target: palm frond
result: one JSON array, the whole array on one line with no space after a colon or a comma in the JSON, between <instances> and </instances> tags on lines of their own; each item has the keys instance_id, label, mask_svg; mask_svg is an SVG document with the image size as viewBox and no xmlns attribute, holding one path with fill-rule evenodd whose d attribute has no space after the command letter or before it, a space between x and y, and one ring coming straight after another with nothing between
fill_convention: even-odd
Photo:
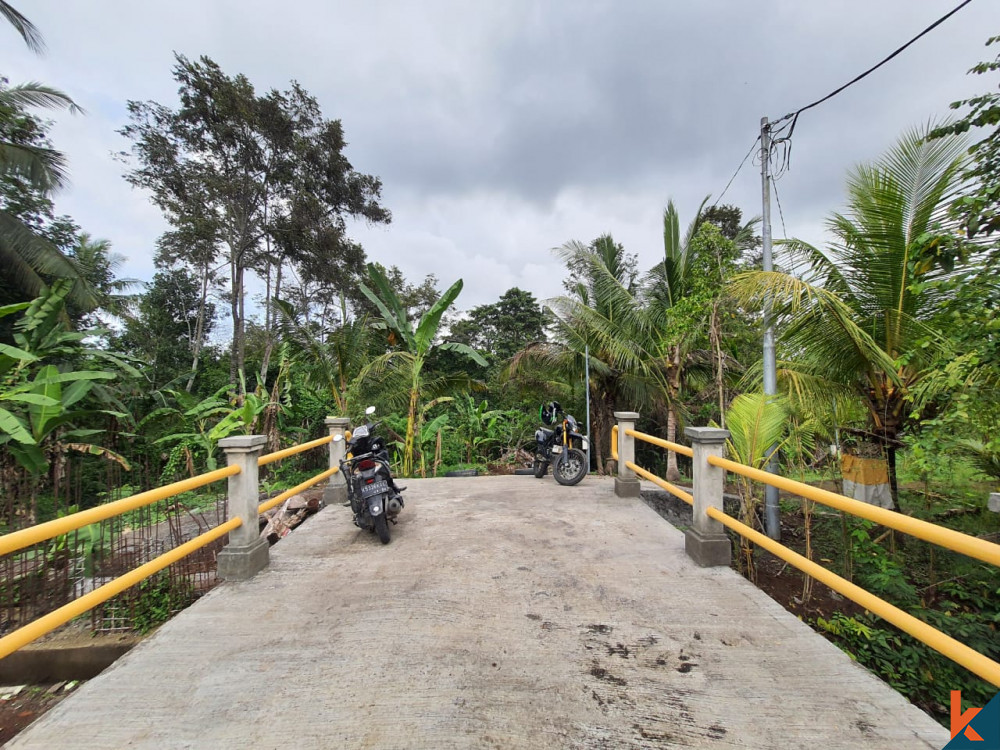
<instances>
[{"instance_id":1,"label":"palm frond","mask_svg":"<svg viewBox=\"0 0 1000 750\"><path fill-rule=\"evenodd\" d=\"M31 51L41 54L45 49L45 43L39 30L22 14L15 9L5 0L0 0L0 13L14 28L24 41L26 45Z\"/></svg>"}]
</instances>

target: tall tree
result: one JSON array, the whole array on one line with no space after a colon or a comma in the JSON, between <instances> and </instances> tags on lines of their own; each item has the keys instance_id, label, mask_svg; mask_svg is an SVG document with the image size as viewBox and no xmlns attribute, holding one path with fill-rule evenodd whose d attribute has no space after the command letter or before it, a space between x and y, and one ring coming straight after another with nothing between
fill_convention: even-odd
<instances>
[{"instance_id":1,"label":"tall tree","mask_svg":"<svg viewBox=\"0 0 1000 750\"><path fill-rule=\"evenodd\" d=\"M877 162L856 166L848 175L848 208L846 214L834 213L826 222L834 241L822 250L797 239L785 243L789 272L751 272L735 280L732 289L739 298L759 304L770 298L779 324L779 377L792 392L829 400L831 392L851 393L865 405L868 413L867 432L886 450L893 501L898 508L896 452L900 435L911 425L909 398L913 389L927 377L948 342L931 323L948 289L933 283L954 273L953 263L938 254L939 248L952 245L956 237L947 214L949 199L961 178L965 147L962 138L952 136L928 142L926 130L910 130Z\"/></svg>"},{"instance_id":2,"label":"tall tree","mask_svg":"<svg viewBox=\"0 0 1000 750\"><path fill-rule=\"evenodd\" d=\"M494 363L508 360L531 343L545 340L545 316L541 307L530 292L514 287L505 292L496 303L478 306L469 311L468 316L451 327L451 339L464 343L488 355Z\"/></svg>"},{"instance_id":3,"label":"tall tree","mask_svg":"<svg viewBox=\"0 0 1000 750\"><path fill-rule=\"evenodd\" d=\"M113 342L113 346L130 354L146 364L145 373L149 379L152 390L157 390L189 372L192 352L201 348L211 330L215 307L209 302L207 311L202 309L200 281L184 268L166 272L157 272L144 294L140 295L137 304L137 314L126 317L124 330Z\"/></svg>"},{"instance_id":4,"label":"tall tree","mask_svg":"<svg viewBox=\"0 0 1000 750\"><path fill-rule=\"evenodd\" d=\"M1000 92L991 92L951 103L952 109L966 109L962 118L932 131L931 138L969 132L973 128L987 128L986 135L974 143L969 149L972 159L966 175L972 180L972 189L964 191L955 201L952 207L970 238L979 235L987 237L1000 230ZM991 61L984 61L973 67L968 73L979 75L1000 72L1000 53ZM1000 35L987 39L986 46L1000 43Z\"/></svg>"},{"instance_id":5,"label":"tall tree","mask_svg":"<svg viewBox=\"0 0 1000 750\"><path fill-rule=\"evenodd\" d=\"M314 212L330 225L344 231L347 216L388 223L390 213L379 204L381 184L377 178L356 172L342 153L346 144L340 122L323 119L317 101L296 83L283 93L273 89L261 97L244 75L228 76L207 56L193 62L178 54L172 74L179 85L180 106L175 110L154 102L128 102L131 123L119 132L131 141L135 164L125 176L132 185L148 189L175 229L193 232L224 255L229 267L230 310L233 323L233 359L230 376L234 384L245 382L244 351L246 274L257 270L269 278L271 269L279 270L295 246L287 238L277 251L272 244L277 231L286 228L296 206L309 201ZM335 266L337 257L332 253L327 262ZM274 297L281 291L268 288ZM206 256L203 244L197 251Z\"/></svg>"}]
</instances>

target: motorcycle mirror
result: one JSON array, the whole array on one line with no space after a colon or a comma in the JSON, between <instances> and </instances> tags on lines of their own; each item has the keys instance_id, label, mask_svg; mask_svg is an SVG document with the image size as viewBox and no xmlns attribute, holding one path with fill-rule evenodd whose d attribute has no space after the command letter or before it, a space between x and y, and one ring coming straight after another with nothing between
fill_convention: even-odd
<instances>
[{"instance_id":1,"label":"motorcycle mirror","mask_svg":"<svg viewBox=\"0 0 1000 750\"><path fill-rule=\"evenodd\" d=\"M366 416L370 416L371 414L375 413L376 409L374 406L370 406L366 408L365 412Z\"/></svg>"},{"instance_id":2,"label":"motorcycle mirror","mask_svg":"<svg viewBox=\"0 0 1000 750\"><path fill-rule=\"evenodd\" d=\"M344 436L341 434L336 434L333 438L333 442L340 442L344 440Z\"/></svg>"}]
</instances>

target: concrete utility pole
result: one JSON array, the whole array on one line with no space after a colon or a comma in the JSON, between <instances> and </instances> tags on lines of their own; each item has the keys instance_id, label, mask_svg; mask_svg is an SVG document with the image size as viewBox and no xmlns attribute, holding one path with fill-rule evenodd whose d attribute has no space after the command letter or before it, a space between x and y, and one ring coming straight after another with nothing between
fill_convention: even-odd
<instances>
[{"instance_id":1,"label":"concrete utility pole","mask_svg":"<svg viewBox=\"0 0 1000 750\"><path fill-rule=\"evenodd\" d=\"M769 156L771 141L770 125L767 117L762 117L761 122L762 227L763 269L766 273L773 271L771 224L770 215L770 191ZM771 305L769 299L765 305L764 316L763 364L764 394L768 396L777 394L774 334L771 316ZM765 489L765 531L769 538L776 540L780 539L779 493L777 488L767 485ZM775 446L771 446L768 471L777 474L778 464Z\"/></svg>"},{"instance_id":2,"label":"concrete utility pole","mask_svg":"<svg viewBox=\"0 0 1000 750\"><path fill-rule=\"evenodd\" d=\"M588 445L587 454L588 472L593 468L591 465L591 445L592 441L591 432L590 401L590 395L589 388L590 384L589 365L589 345L585 343L585 383L586 405L586 433Z\"/></svg>"}]
</instances>

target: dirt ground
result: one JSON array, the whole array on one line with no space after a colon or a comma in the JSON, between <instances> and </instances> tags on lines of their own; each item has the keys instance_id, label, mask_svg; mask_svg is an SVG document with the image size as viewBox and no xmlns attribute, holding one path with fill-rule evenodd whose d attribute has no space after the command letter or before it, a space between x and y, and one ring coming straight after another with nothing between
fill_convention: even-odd
<instances>
[{"instance_id":1,"label":"dirt ground","mask_svg":"<svg viewBox=\"0 0 1000 750\"><path fill-rule=\"evenodd\" d=\"M77 682L71 683L62 682L54 684L23 686L0 687L0 746L4 745L32 722L57 704L82 684Z\"/></svg>"}]
</instances>

